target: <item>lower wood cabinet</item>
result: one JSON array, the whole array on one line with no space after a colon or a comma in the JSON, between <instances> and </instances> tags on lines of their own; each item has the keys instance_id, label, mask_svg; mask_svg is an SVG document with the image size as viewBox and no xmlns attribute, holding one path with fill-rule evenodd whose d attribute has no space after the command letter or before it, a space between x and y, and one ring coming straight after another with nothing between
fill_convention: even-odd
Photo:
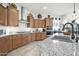
<instances>
[{"instance_id":1,"label":"lower wood cabinet","mask_svg":"<svg viewBox=\"0 0 79 59\"><path fill-rule=\"evenodd\" d=\"M41 40L41 36L40 33L36 33L36 41L37 41Z\"/></svg>"},{"instance_id":2,"label":"lower wood cabinet","mask_svg":"<svg viewBox=\"0 0 79 59\"><path fill-rule=\"evenodd\" d=\"M36 37L36 35L37 34L33 33L31 35L31 41L35 41Z\"/></svg>"},{"instance_id":3,"label":"lower wood cabinet","mask_svg":"<svg viewBox=\"0 0 79 59\"><path fill-rule=\"evenodd\" d=\"M23 34L9 35L11 36L0 37L0 55L5 55L12 50L13 50L19 47L31 42L36 40L37 41L42 40L46 38L46 33L42 32L37 32L37 33Z\"/></svg>"},{"instance_id":4,"label":"lower wood cabinet","mask_svg":"<svg viewBox=\"0 0 79 59\"><path fill-rule=\"evenodd\" d=\"M12 40L7 36L5 37L1 37L0 40L0 54L2 55L6 55L11 49L12 51Z\"/></svg>"},{"instance_id":5,"label":"lower wood cabinet","mask_svg":"<svg viewBox=\"0 0 79 59\"><path fill-rule=\"evenodd\" d=\"M46 38L46 33L42 32L37 32L36 35L36 41L42 40Z\"/></svg>"},{"instance_id":6,"label":"lower wood cabinet","mask_svg":"<svg viewBox=\"0 0 79 59\"><path fill-rule=\"evenodd\" d=\"M0 40L0 54L1 52L1 38Z\"/></svg>"},{"instance_id":7,"label":"lower wood cabinet","mask_svg":"<svg viewBox=\"0 0 79 59\"><path fill-rule=\"evenodd\" d=\"M24 45L28 43L28 35L25 35L25 34L21 36L21 41L22 43L20 44Z\"/></svg>"},{"instance_id":8,"label":"lower wood cabinet","mask_svg":"<svg viewBox=\"0 0 79 59\"><path fill-rule=\"evenodd\" d=\"M26 43L30 43L32 41L31 38L31 34L30 34L28 35L27 36L27 40L28 42Z\"/></svg>"},{"instance_id":9,"label":"lower wood cabinet","mask_svg":"<svg viewBox=\"0 0 79 59\"><path fill-rule=\"evenodd\" d=\"M22 43L21 38L21 36L19 35L13 35L12 38L13 47L14 49L21 46L22 45L21 41Z\"/></svg>"},{"instance_id":10,"label":"lower wood cabinet","mask_svg":"<svg viewBox=\"0 0 79 59\"><path fill-rule=\"evenodd\" d=\"M42 32L41 36L42 40L45 39L46 39L47 35L46 36L46 32Z\"/></svg>"}]
</instances>

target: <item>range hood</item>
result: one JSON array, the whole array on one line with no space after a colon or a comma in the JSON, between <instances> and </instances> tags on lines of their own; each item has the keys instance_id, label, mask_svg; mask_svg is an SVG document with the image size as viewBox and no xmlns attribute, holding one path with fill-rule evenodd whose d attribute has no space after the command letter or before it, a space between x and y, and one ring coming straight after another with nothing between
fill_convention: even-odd
<instances>
[{"instance_id":1,"label":"range hood","mask_svg":"<svg viewBox=\"0 0 79 59\"><path fill-rule=\"evenodd\" d=\"M21 20L18 22L22 23L26 23L26 20L24 18L24 8L25 7L21 6Z\"/></svg>"},{"instance_id":2,"label":"range hood","mask_svg":"<svg viewBox=\"0 0 79 59\"><path fill-rule=\"evenodd\" d=\"M23 11L24 7L22 5L21 7L21 21L23 21Z\"/></svg>"}]
</instances>

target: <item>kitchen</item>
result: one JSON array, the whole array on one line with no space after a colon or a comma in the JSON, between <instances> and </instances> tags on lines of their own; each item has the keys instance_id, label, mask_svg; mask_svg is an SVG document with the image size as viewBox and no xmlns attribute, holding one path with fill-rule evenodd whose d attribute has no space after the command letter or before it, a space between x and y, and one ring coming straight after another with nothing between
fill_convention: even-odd
<instances>
[{"instance_id":1,"label":"kitchen","mask_svg":"<svg viewBox=\"0 0 79 59\"><path fill-rule=\"evenodd\" d=\"M78 12L79 8L78 6L79 4L77 3L48 3L42 4L44 3L33 3L35 4L29 3L0 3L0 55L3 56L3 55L6 56L33 56L31 55L36 56L65 56L63 55L70 56L79 55L79 53L76 52L79 51L78 37L79 31L78 32L79 28L78 14L79 10ZM70 24L72 23L77 23L77 26L75 26L74 25L76 24L71 25L71 26L68 25L67 26L63 26L67 24L66 23ZM75 16L72 14L76 14L76 10L77 11L77 15L75 15ZM63 29L62 31L63 27L65 27L64 30ZM65 7L67 8L64 8ZM66 10L67 9L69 10ZM65 10L67 11L64 11ZM76 17L77 16L77 19ZM75 20L76 19L78 20Z\"/></svg>"}]
</instances>

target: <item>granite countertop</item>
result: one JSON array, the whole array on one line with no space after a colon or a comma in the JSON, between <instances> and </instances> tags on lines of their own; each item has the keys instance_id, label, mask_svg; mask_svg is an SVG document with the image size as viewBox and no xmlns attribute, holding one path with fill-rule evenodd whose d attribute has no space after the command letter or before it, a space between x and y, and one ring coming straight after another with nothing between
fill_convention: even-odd
<instances>
[{"instance_id":1,"label":"granite countertop","mask_svg":"<svg viewBox=\"0 0 79 59\"><path fill-rule=\"evenodd\" d=\"M18 32L14 33L6 34L0 35L0 37L3 37L11 35L16 35L21 34L25 34L29 35L33 33L40 33L38 32Z\"/></svg>"},{"instance_id":2,"label":"granite countertop","mask_svg":"<svg viewBox=\"0 0 79 59\"><path fill-rule=\"evenodd\" d=\"M73 43L69 38L70 37L64 36L59 36L61 35L57 36L53 36L53 35L47 38L47 39L42 41L38 43L37 43L40 48L40 55L43 56L72 56L77 55L78 57L79 53L79 43L77 44Z\"/></svg>"},{"instance_id":3,"label":"granite countertop","mask_svg":"<svg viewBox=\"0 0 79 59\"><path fill-rule=\"evenodd\" d=\"M24 34L31 34L31 32L22 33L24 32L20 33L22 32L18 32L14 33L6 34L0 35L0 37L10 36L8 35L13 35Z\"/></svg>"}]
</instances>

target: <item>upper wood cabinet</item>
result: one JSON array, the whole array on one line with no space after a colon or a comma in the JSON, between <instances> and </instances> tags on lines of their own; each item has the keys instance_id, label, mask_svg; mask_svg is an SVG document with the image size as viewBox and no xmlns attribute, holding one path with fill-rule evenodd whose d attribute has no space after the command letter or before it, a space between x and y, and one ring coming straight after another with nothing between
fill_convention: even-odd
<instances>
[{"instance_id":1,"label":"upper wood cabinet","mask_svg":"<svg viewBox=\"0 0 79 59\"><path fill-rule=\"evenodd\" d=\"M12 5L10 4L7 8L7 25L10 26L17 26L18 25L19 15L19 11L17 9L16 5Z\"/></svg>"},{"instance_id":2,"label":"upper wood cabinet","mask_svg":"<svg viewBox=\"0 0 79 59\"><path fill-rule=\"evenodd\" d=\"M33 24L35 24L34 28L39 28L39 20L38 19L34 19L35 23Z\"/></svg>"},{"instance_id":3,"label":"upper wood cabinet","mask_svg":"<svg viewBox=\"0 0 79 59\"><path fill-rule=\"evenodd\" d=\"M15 4L8 4L10 5L5 8L1 3L0 5L0 25L11 26L17 26L18 25L19 15L19 10L18 12L17 8Z\"/></svg>"},{"instance_id":4,"label":"upper wood cabinet","mask_svg":"<svg viewBox=\"0 0 79 59\"><path fill-rule=\"evenodd\" d=\"M0 25L5 25L6 23L5 24L6 18L6 9L1 3L0 5Z\"/></svg>"},{"instance_id":5,"label":"upper wood cabinet","mask_svg":"<svg viewBox=\"0 0 79 59\"><path fill-rule=\"evenodd\" d=\"M34 28L35 25L34 22L33 16L30 12L29 15L27 17L27 22L29 22L29 27Z\"/></svg>"},{"instance_id":6,"label":"upper wood cabinet","mask_svg":"<svg viewBox=\"0 0 79 59\"><path fill-rule=\"evenodd\" d=\"M38 24L39 22L39 28L45 28L45 20L39 20Z\"/></svg>"},{"instance_id":7,"label":"upper wood cabinet","mask_svg":"<svg viewBox=\"0 0 79 59\"><path fill-rule=\"evenodd\" d=\"M53 25L53 20L49 18L45 18L45 24L46 22L45 27L47 28L48 27L52 27Z\"/></svg>"},{"instance_id":8,"label":"upper wood cabinet","mask_svg":"<svg viewBox=\"0 0 79 59\"><path fill-rule=\"evenodd\" d=\"M35 27L35 20L31 19L30 22L30 27L33 28Z\"/></svg>"},{"instance_id":9,"label":"upper wood cabinet","mask_svg":"<svg viewBox=\"0 0 79 59\"><path fill-rule=\"evenodd\" d=\"M44 28L45 26L45 20L42 20L39 19L35 20L35 27L38 28Z\"/></svg>"},{"instance_id":10,"label":"upper wood cabinet","mask_svg":"<svg viewBox=\"0 0 79 59\"><path fill-rule=\"evenodd\" d=\"M44 28L45 26L45 20L35 19L29 22L33 22L31 23L33 28Z\"/></svg>"},{"instance_id":11,"label":"upper wood cabinet","mask_svg":"<svg viewBox=\"0 0 79 59\"><path fill-rule=\"evenodd\" d=\"M32 14L30 12L28 16L27 15L27 20L29 23L31 28L43 28L52 27L53 25L53 20L50 16L49 14L48 17L44 19L40 18L34 19Z\"/></svg>"}]
</instances>

